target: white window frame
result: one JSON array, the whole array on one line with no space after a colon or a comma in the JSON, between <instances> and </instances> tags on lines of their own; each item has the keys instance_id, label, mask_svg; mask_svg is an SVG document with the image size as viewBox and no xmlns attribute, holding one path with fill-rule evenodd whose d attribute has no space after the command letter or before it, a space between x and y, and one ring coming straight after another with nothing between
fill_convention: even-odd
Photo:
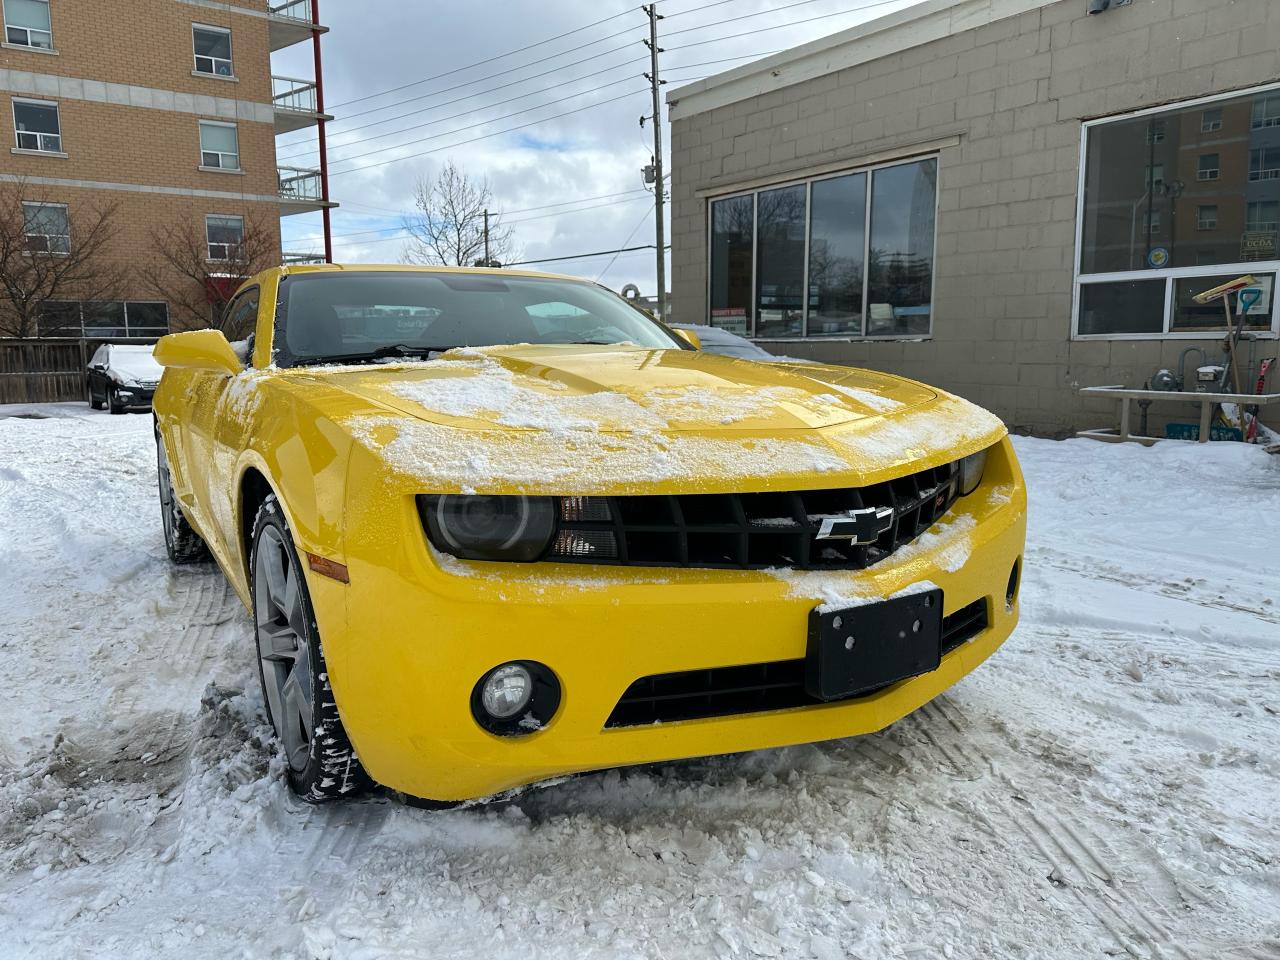
<instances>
[{"instance_id":1,"label":"white window frame","mask_svg":"<svg viewBox=\"0 0 1280 960\"><path fill-rule=\"evenodd\" d=\"M1071 325L1071 340L1221 340L1225 331L1173 331L1171 325L1176 305L1174 283L1178 278L1222 275L1224 279L1254 273L1277 273L1276 287L1280 287L1280 260L1206 264L1185 267L1084 274L1080 272L1084 230L1084 206L1087 169L1089 132L1094 127L1160 113L1174 112L1270 92L1280 92L1280 83L1272 83L1144 109L1082 122L1079 148L1075 247L1073 263L1073 291ZM1162 332L1083 334L1079 332L1082 286L1086 284L1161 279L1165 280L1165 300ZM1273 289L1270 329L1245 331L1244 337L1270 340L1280 338L1280 291Z\"/></svg>"},{"instance_id":2,"label":"white window frame","mask_svg":"<svg viewBox=\"0 0 1280 960\"><path fill-rule=\"evenodd\" d=\"M11 102L11 112L15 135L15 141L16 149L25 151L60 155L64 153L62 142L60 108L59 102L53 101L48 101L22 97L12 97ZM18 104L25 104L43 107L52 107L56 110L58 134L36 133L18 130L17 109ZM22 136L36 137L37 147L24 146L22 142ZM56 149L47 149L46 144L46 139L51 137L56 141Z\"/></svg>"},{"instance_id":3,"label":"white window frame","mask_svg":"<svg viewBox=\"0 0 1280 960\"><path fill-rule=\"evenodd\" d=\"M1216 181L1220 178L1221 162L1221 156L1219 152L1212 154L1200 154L1197 158L1197 173L1196 178L1198 182L1209 182ZM1205 168L1200 165L1200 161L1210 156L1217 158L1218 166L1209 168Z\"/></svg>"},{"instance_id":4,"label":"white window frame","mask_svg":"<svg viewBox=\"0 0 1280 960\"><path fill-rule=\"evenodd\" d=\"M753 341L775 343L866 342L879 341L917 341L933 339L935 313L937 302L937 253L941 183L941 159L939 150L930 150L923 153L806 177L802 176L765 183L746 189L732 189L704 197L706 241L705 251L706 279L704 299L706 321L710 322L712 286L712 208L715 203L744 196L752 196L753 214L751 269L751 295L746 338ZM853 333L810 336L809 331L809 281L812 205L812 185L817 182L858 174L867 175L864 229L862 302L864 332L868 325L869 272L874 171L931 160L938 164L939 176L935 186L934 225L932 257L933 273L928 333L879 334ZM758 195L764 192L799 185L806 187L804 273L802 287L801 335L797 336L757 337L756 273L758 264Z\"/></svg>"},{"instance_id":5,"label":"white window frame","mask_svg":"<svg viewBox=\"0 0 1280 960\"><path fill-rule=\"evenodd\" d=\"M244 241L245 218L241 215L212 213L205 216L207 257L208 261L220 263L232 261L234 258L229 255L233 246L242 246ZM216 243L212 242L209 237L210 220L214 218L239 220L241 228L240 244ZM222 248L222 256L215 256L214 246Z\"/></svg>"},{"instance_id":6,"label":"white window frame","mask_svg":"<svg viewBox=\"0 0 1280 960\"><path fill-rule=\"evenodd\" d=\"M36 237L44 238L45 250L32 250L28 248L27 252L31 254L44 254L56 256L66 256L70 254L71 236L71 226L67 204L62 203L39 201L21 201L24 218L24 242ZM59 208L63 211L67 218L67 228L65 234L30 233L26 231L26 211L28 207ZM53 250L49 242L55 239L63 241L62 248Z\"/></svg>"},{"instance_id":7,"label":"white window frame","mask_svg":"<svg viewBox=\"0 0 1280 960\"><path fill-rule=\"evenodd\" d=\"M35 2L43 2L49 11L50 30L43 30L9 25L7 19L7 4L0 0L0 19L4 19L4 27L3 44L10 46L24 47L53 53L51 6L48 0L35 0ZM9 39L9 30L17 30L24 31L27 36L27 42L14 42ZM49 45L43 47L30 42L32 33L45 35Z\"/></svg>"},{"instance_id":8,"label":"white window frame","mask_svg":"<svg viewBox=\"0 0 1280 960\"><path fill-rule=\"evenodd\" d=\"M198 120L198 125L200 137L200 166L201 170L241 171L238 135L238 125L233 122L206 120ZM232 129L236 136L236 150L234 154L218 151L205 150L203 140L203 131L206 126L228 128ZM216 156L219 161L215 164L206 163L208 155ZM228 157L234 161L233 165L225 162Z\"/></svg>"},{"instance_id":9,"label":"white window frame","mask_svg":"<svg viewBox=\"0 0 1280 960\"><path fill-rule=\"evenodd\" d=\"M1257 177L1252 168L1252 157L1251 155L1248 176L1248 182L1259 182L1272 179L1280 179L1280 166L1267 167L1260 164ZM1256 150L1261 152L1262 164L1265 164L1268 149L1267 145L1261 147L1251 148L1250 153ZM1269 149L1280 151L1280 147L1273 147Z\"/></svg>"},{"instance_id":10,"label":"white window frame","mask_svg":"<svg viewBox=\"0 0 1280 960\"><path fill-rule=\"evenodd\" d=\"M1203 112L1202 112L1200 132L1205 133L1221 131L1223 124L1223 120L1220 110L1217 118L1213 120L1206 120Z\"/></svg>"},{"instance_id":11,"label":"white window frame","mask_svg":"<svg viewBox=\"0 0 1280 960\"><path fill-rule=\"evenodd\" d=\"M1218 225L1218 204L1199 204L1197 207L1196 230L1216 230ZM1212 210L1213 214L1212 219L1208 219L1203 215L1205 210Z\"/></svg>"},{"instance_id":12,"label":"white window frame","mask_svg":"<svg viewBox=\"0 0 1280 960\"><path fill-rule=\"evenodd\" d=\"M234 49L231 29L203 23L192 23L193 74L224 79L235 79L234 56ZM230 60L197 53L195 47L195 32L198 29L216 33L226 34L231 55ZM200 60L209 60L213 67L212 71L200 70ZM225 63L230 72L226 74L221 74L217 72L218 63Z\"/></svg>"}]
</instances>

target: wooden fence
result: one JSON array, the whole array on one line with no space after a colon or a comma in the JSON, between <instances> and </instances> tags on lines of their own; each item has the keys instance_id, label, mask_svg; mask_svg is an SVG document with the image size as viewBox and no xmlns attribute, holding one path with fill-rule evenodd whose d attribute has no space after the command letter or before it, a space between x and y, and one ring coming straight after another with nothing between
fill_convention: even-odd
<instances>
[{"instance_id":1,"label":"wooden fence","mask_svg":"<svg viewBox=\"0 0 1280 960\"><path fill-rule=\"evenodd\" d=\"M89 360L104 341L99 339L59 338L44 338L36 340L0 340L0 404L34 402L87 401L87 367ZM141 343L150 341L115 339L112 343Z\"/></svg>"}]
</instances>

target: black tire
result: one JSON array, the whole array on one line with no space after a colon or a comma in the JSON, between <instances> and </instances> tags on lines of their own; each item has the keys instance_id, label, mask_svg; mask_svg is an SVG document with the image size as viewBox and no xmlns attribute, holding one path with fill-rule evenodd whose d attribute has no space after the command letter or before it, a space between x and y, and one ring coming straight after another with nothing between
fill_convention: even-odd
<instances>
[{"instance_id":1,"label":"black tire","mask_svg":"<svg viewBox=\"0 0 1280 960\"><path fill-rule=\"evenodd\" d=\"M123 414L125 409L123 405L118 400L109 385L104 388L104 398L110 413L114 415Z\"/></svg>"},{"instance_id":2,"label":"black tire","mask_svg":"<svg viewBox=\"0 0 1280 960\"><path fill-rule=\"evenodd\" d=\"M92 409L97 410L103 409L103 401L95 399L92 382L90 382L88 387L89 403Z\"/></svg>"},{"instance_id":3,"label":"black tire","mask_svg":"<svg viewBox=\"0 0 1280 960\"><path fill-rule=\"evenodd\" d=\"M264 501L255 518L249 567L258 672L269 720L286 755L286 780L291 791L307 802L322 803L358 795L372 785L359 760L345 731L329 681L317 623L299 558L282 511L275 497L271 495ZM290 757L289 740L281 730L281 721L290 722L288 717L278 718L272 715L273 694L269 691L266 670L268 661L263 655L262 624L273 619L274 608L259 602L259 551L277 549L277 544L283 546L289 575L296 578L295 590L301 603L301 627L305 636L297 637L297 642L306 644L307 680L309 684L312 735L303 737L305 742L295 757ZM272 669L285 664L271 660Z\"/></svg>"},{"instance_id":4,"label":"black tire","mask_svg":"<svg viewBox=\"0 0 1280 960\"><path fill-rule=\"evenodd\" d=\"M162 438L157 430L156 436L158 489L166 551L172 563L182 565L205 561L211 558L205 543L186 518L176 496L173 492L167 457Z\"/></svg>"}]
</instances>

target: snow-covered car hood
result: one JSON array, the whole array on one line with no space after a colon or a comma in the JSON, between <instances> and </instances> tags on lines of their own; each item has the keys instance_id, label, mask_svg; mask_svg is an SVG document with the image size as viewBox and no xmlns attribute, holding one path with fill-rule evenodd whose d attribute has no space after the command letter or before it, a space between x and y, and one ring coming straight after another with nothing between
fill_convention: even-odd
<instances>
[{"instance_id":1,"label":"snow-covered car hood","mask_svg":"<svg viewBox=\"0 0 1280 960\"><path fill-rule=\"evenodd\" d=\"M128 348L114 347L111 352L109 370L123 380L152 384L159 382L164 369L155 361L150 347L132 349Z\"/></svg>"},{"instance_id":2,"label":"snow-covered car hood","mask_svg":"<svg viewBox=\"0 0 1280 960\"><path fill-rule=\"evenodd\" d=\"M798 369L694 352L607 346L524 346L451 351L432 362L383 368L368 366L316 373L331 384L408 418L461 428L563 431L713 433L805 430L845 424L914 408L936 398L936 392L913 382L878 372L813 365Z\"/></svg>"}]
</instances>

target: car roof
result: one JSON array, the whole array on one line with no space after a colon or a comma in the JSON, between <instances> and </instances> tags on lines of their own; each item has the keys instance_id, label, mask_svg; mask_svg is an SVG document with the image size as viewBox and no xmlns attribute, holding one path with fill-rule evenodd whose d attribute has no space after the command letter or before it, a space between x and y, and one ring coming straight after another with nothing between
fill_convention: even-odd
<instances>
[{"instance_id":1,"label":"car roof","mask_svg":"<svg viewBox=\"0 0 1280 960\"><path fill-rule=\"evenodd\" d=\"M351 272L391 272L404 273L488 275L498 277L521 277L570 281L587 285L599 286L592 281L581 277L536 271L530 271L507 268L468 267L460 266L437 266L394 264L302 264L279 267L282 276L293 276Z\"/></svg>"}]
</instances>

